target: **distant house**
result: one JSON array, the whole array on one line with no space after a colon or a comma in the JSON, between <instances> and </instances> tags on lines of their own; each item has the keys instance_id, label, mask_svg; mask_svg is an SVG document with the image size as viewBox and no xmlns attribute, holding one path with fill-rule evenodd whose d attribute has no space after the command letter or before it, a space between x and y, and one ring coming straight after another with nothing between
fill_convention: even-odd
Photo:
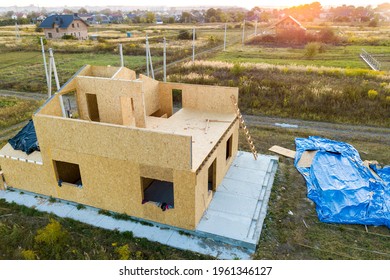
<instances>
[{"instance_id":1,"label":"distant house","mask_svg":"<svg viewBox=\"0 0 390 280\"><path fill-rule=\"evenodd\" d=\"M88 24L83 20L76 14L72 15L52 15L48 17L41 23L39 27L44 29L45 37L48 39L57 39L61 38L65 35L72 35L77 38L83 40L88 39L88 32L87 30Z\"/></svg>"},{"instance_id":2,"label":"distant house","mask_svg":"<svg viewBox=\"0 0 390 280\"><path fill-rule=\"evenodd\" d=\"M275 24L274 26L276 34L285 33L283 32L290 31L306 31L306 28L302 26L300 22L291 16L287 16Z\"/></svg>"}]
</instances>

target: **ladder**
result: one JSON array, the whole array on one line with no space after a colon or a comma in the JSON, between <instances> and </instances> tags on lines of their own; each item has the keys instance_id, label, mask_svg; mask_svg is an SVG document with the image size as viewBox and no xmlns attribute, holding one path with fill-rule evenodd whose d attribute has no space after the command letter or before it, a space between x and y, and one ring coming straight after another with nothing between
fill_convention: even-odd
<instances>
[{"instance_id":1,"label":"ladder","mask_svg":"<svg viewBox=\"0 0 390 280\"><path fill-rule=\"evenodd\" d=\"M231 95L231 99L236 111L236 114L238 118L240 123L240 127L244 130L245 136L255 160L257 160L257 152L252 139L250 135L249 131L246 125L242 115L238 106L238 104L234 95Z\"/></svg>"}]
</instances>

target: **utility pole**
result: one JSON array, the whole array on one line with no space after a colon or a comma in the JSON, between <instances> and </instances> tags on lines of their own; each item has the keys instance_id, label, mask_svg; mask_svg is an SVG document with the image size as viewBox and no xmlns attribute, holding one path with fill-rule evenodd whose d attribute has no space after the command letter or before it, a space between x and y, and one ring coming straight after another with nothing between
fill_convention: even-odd
<instances>
[{"instance_id":1,"label":"utility pole","mask_svg":"<svg viewBox=\"0 0 390 280\"><path fill-rule=\"evenodd\" d=\"M51 61L52 67L53 72L54 74L57 90L57 92L60 88L60 85L57 72L54 58L53 52L51 48L49 48L49 56Z\"/></svg>"},{"instance_id":2,"label":"utility pole","mask_svg":"<svg viewBox=\"0 0 390 280\"><path fill-rule=\"evenodd\" d=\"M227 23L225 23L224 38L224 52L226 49L226 44L227 30Z\"/></svg>"},{"instance_id":3,"label":"utility pole","mask_svg":"<svg viewBox=\"0 0 390 280\"><path fill-rule=\"evenodd\" d=\"M255 32L254 34L256 37L257 33L257 28L258 22L256 19L255 26Z\"/></svg>"},{"instance_id":4,"label":"utility pole","mask_svg":"<svg viewBox=\"0 0 390 280\"><path fill-rule=\"evenodd\" d=\"M148 43L148 53L150 65L150 67L153 80L155 78L154 73L152 62L152 59L149 45Z\"/></svg>"},{"instance_id":5,"label":"utility pole","mask_svg":"<svg viewBox=\"0 0 390 280\"><path fill-rule=\"evenodd\" d=\"M124 63L123 54L122 44L119 44L120 59L121 63L121 67L124 67Z\"/></svg>"},{"instance_id":6,"label":"utility pole","mask_svg":"<svg viewBox=\"0 0 390 280\"><path fill-rule=\"evenodd\" d=\"M149 53L148 49L149 49L148 37L146 34L146 58L147 74L148 78L150 74L149 73Z\"/></svg>"},{"instance_id":7,"label":"utility pole","mask_svg":"<svg viewBox=\"0 0 390 280\"><path fill-rule=\"evenodd\" d=\"M52 77L52 71L54 74L54 76L56 84L57 92L60 90L60 85L59 81L56 67L53 52L51 48L49 48L49 85L48 94L49 98L51 97L51 93ZM59 100L62 113L62 115L65 119L67 116L65 109L62 95L59 95Z\"/></svg>"},{"instance_id":8,"label":"utility pole","mask_svg":"<svg viewBox=\"0 0 390 280\"><path fill-rule=\"evenodd\" d=\"M19 28L16 20L15 22L15 33L16 39L19 39L20 38L19 29Z\"/></svg>"},{"instance_id":9,"label":"utility pole","mask_svg":"<svg viewBox=\"0 0 390 280\"><path fill-rule=\"evenodd\" d=\"M245 20L244 18L243 24L242 39L242 44L244 44L245 38Z\"/></svg>"},{"instance_id":10,"label":"utility pole","mask_svg":"<svg viewBox=\"0 0 390 280\"><path fill-rule=\"evenodd\" d=\"M40 37L41 49L42 49L43 61L44 66L45 74L47 85L48 89L49 87L48 71L47 66L45 52L43 41L43 39L44 38Z\"/></svg>"},{"instance_id":11,"label":"utility pole","mask_svg":"<svg viewBox=\"0 0 390 280\"><path fill-rule=\"evenodd\" d=\"M166 39L164 36L163 47L163 81L166 82Z\"/></svg>"},{"instance_id":12,"label":"utility pole","mask_svg":"<svg viewBox=\"0 0 390 280\"><path fill-rule=\"evenodd\" d=\"M194 63L195 57L195 28L193 28L193 37L192 52L192 60Z\"/></svg>"}]
</instances>

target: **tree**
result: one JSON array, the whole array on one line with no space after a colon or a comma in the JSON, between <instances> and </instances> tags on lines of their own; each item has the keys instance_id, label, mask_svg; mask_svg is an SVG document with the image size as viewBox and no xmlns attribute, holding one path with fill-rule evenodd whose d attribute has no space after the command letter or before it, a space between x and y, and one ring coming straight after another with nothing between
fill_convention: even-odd
<instances>
[{"instance_id":1,"label":"tree","mask_svg":"<svg viewBox=\"0 0 390 280\"><path fill-rule=\"evenodd\" d=\"M101 10L100 13L106 15L107 15L107 16L112 14L112 11L108 8Z\"/></svg>"},{"instance_id":2,"label":"tree","mask_svg":"<svg viewBox=\"0 0 390 280\"><path fill-rule=\"evenodd\" d=\"M192 16L189 12L185 12L183 11L181 16L181 20L179 20L183 23L188 23L192 22Z\"/></svg>"},{"instance_id":3,"label":"tree","mask_svg":"<svg viewBox=\"0 0 390 280\"><path fill-rule=\"evenodd\" d=\"M73 14L73 11L67 8L65 8L62 13L65 14Z\"/></svg>"},{"instance_id":4,"label":"tree","mask_svg":"<svg viewBox=\"0 0 390 280\"><path fill-rule=\"evenodd\" d=\"M6 16L7 18L11 18L12 15L14 15L14 11L11 10L6 12Z\"/></svg>"},{"instance_id":5,"label":"tree","mask_svg":"<svg viewBox=\"0 0 390 280\"><path fill-rule=\"evenodd\" d=\"M156 19L155 16L156 15L152 12L148 12L147 11L146 16L145 18L147 23L154 23Z\"/></svg>"},{"instance_id":6,"label":"tree","mask_svg":"<svg viewBox=\"0 0 390 280\"><path fill-rule=\"evenodd\" d=\"M78 13L83 14L84 14L88 13L87 9L83 7L79 9L78 12Z\"/></svg>"},{"instance_id":7,"label":"tree","mask_svg":"<svg viewBox=\"0 0 390 280\"><path fill-rule=\"evenodd\" d=\"M213 8L211 8L207 10L206 13L205 18L206 22L211 22L211 18L214 18L215 22L217 18L217 10Z\"/></svg>"}]
</instances>

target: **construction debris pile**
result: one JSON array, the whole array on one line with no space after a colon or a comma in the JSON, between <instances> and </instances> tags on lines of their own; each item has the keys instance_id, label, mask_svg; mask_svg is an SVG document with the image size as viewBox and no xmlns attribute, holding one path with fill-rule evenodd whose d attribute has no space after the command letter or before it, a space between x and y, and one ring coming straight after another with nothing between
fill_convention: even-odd
<instances>
[{"instance_id":1,"label":"construction debris pile","mask_svg":"<svg viewBox=\"0 0 390 280\"><path fill-rule=\"evenodd\" d=\"M323 222L352 224L375 225L375 226L384 225L390 228L390 166L381 168L377 165L368 163L362 161L357 150L352 146L346 143L331 140L319 137L314 136L307 138L295 138L296 147L295 166L305 179L307 184L309 198L316 203L316 208L319 219Z\"/></svg>"}]
</instances>

